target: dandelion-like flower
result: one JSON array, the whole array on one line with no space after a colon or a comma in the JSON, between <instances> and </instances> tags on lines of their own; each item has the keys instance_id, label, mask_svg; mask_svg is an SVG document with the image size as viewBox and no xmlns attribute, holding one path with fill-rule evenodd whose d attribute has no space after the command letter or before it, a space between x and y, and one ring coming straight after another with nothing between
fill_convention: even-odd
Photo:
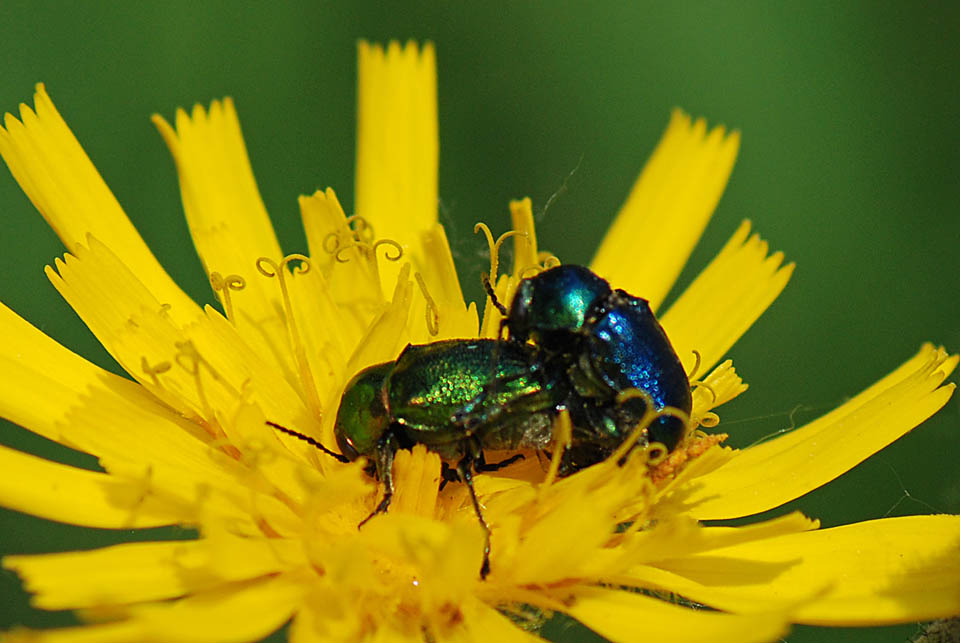
<instances>
[{"instance_id":1,"label":"dandelion-like flower","mask_svg":"<svg viewBox=\"0 0 960 643\"><path fill-rule=\"evenodd\" d=\"M495 475L475 475L475 488L491 531L490 573L481 578L484 535L464 484L440 485L441 459L421 445L395 455L396 495L388 511L357 527L378 503L378 486L359 461L343 465L300 439L267 426L269 420L332 447L336 412L346 382L363 367L393 360L406 345L455 338L498 337L501 315L489 300L482 315L464 301L443 228L437 221L437 131L434 50L393 44L386 48L360 44L356 213L346 217L332 189L299 198L310 254L282 255L254 181L231 100L154 121L176 161L187 222L222 311L192 302L153 257L41 87L18 119L7 114L0 151L17 180L69 250L47 270L48 278L132 379L112 375L55 343L6 307L0 307L3 375L0 414L38 434L98 457L103 472L80 470L0 446L0 504L52 520L109 530L181 525L196 528L196 540L128 543L90 551L7 557L2 564L20 574L38 609L79 611L91 624L71 629L7 632L8 641L256 641L291 620L290 640L533 640L542 615L561 611L613 641L771 641L792 623L856 625L910 622L960 613L960 516L893 517L828 529L797 513L733 528L712 523L771 510L835 478L921 423L946 403L955 387L943 383L958 359L929 344L887 376L827 415L799 429L741 451L720 446L715 409L747 389L724 354L781 292L793 270L743 223L715 259L659 319L694 382L688 436L669 456L638 447L560 480L553 459L532 457ZM707 223L732 169L740 137L677 112L590 266L598 275L659 307ZM519 280L556 260L537 248L529 199L512 202L514 264L501 272L497 259L502 240L489 235L496 298L508 303Z\"/></svg>"}]
</instances>

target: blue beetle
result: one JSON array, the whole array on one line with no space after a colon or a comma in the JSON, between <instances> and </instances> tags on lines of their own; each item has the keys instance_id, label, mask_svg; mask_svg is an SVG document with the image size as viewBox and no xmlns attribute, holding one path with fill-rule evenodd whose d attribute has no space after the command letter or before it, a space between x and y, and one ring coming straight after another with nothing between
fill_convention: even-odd
<instances>
[{"instance_id":1,"label":"blue beetle","mask_svg":"<svg viewBox=\"0 0 960 643\"><path fill-rule=\"evenodd\" d=\"M676 353L646 300L610 287L609 283L585 267L574 265L560 265L521 281L508 310L493 299L504 315L503 326L507 331L507 341L534 345L542 362L563 364L572 387L581 403L578 408L586 416L578 418L577 408L571 410L575 424L582 423L585 430L608 435L610 448L597 448L598 437L581 441L586 448L579 448L576 439L565 459L565 469L571 472L603 459L624 440L646 411L646 402L640 397L623 399L622 393L636 389L649 396L657 410L670 406L690 415L692 399L688 378ZM661 416L647 428L646 441L662 444L672 451L686 434L687 424L677 416Z\"/></svg>"}]
</instances>

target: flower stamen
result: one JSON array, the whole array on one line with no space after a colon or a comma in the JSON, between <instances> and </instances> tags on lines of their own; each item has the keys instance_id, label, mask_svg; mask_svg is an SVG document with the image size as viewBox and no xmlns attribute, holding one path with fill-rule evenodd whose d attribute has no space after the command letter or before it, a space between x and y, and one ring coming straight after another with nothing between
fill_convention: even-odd
<instances>
[{"instance_id":1,"label":"flower stamen","mask_svg":"<svg viewBox=\"0 0 960 643\"><path fill-rule=\"evenodd\" d=\"M137 489L135 499L130 508L130 514L128 520L128 528L133 528L136 522L139 512L151 491L153 474L153 465L148 463L143 480L137 480Z\"/></svg>"},{"instance_id":2,"label":"flower stamen","mask_svg":"<svg viewBox=\"0 0 960 643\"><path fill-rule=\"evenodd\" d=\"M150 377L154 385L158 387L162 386L159 381L158 375L168 372L172 367L171 362L167 361L160 362L155 365L150 365L146 356L141 356L141 368L146 375Z\"/></svg>"},{"instance_id":3,"label":"flower stamen","mask_svg":"<svg viewBox=\"0 0 960 643\"><path fill-rule=\"evenodd\" d=\"M391 262L395 262L400 260L404 253L403 248L397 241L388 238L384 238L375 242L370 248L368 256L372 271L375 277L376 283L381 283L379 268L376 251L380 246L388 246L388 250L384 254L384 259ZM397 253L393 255L390 255L389 248L393 248ZM363 247L370 247L365 244L359 244Z\"/></svg>"},{"instance_id":4,"label":"flower stamen","mask_svg":"<svg viewBox=\"0 0 960 643\"><path fill-rule=\"evenodd\" d=\"M719 424L720 420L719 415L711 411L705 413L699 422L700 426L708 428L714 428Z\"/></svg>"},{"instance_id":5,"label":"flower stamen","mask_svg":"<svg viewBox=\"0 0 960 643\"><path fill-rule=\"evenodd\" d=\"M399 261L404 254L403 245L392 239L386 238L380 239L371 244L366 240L360 239L358 233L353 235L353 239L345 245L340 245L339 238L332 232L326 239L334 238L335 244L329 248L325 239L324 249L333 254L337 263L347 263L350 259L342 254L350 250L357 249L361 257L365 259L375 282L380 283L380 276L376 250L382 246L388 246L394 250L396 254L392 254L388 251L384 253L384 259L393 262ZM366 224L365 230L370 229L372 234L372 227Z\"/></svg>"},{"instance_id":6,"label":"flower stamen","mask_svg":"<svg viewBox=\"0 0 960 643\"><path fill-rule=\"evenodd\" d=\"M498 239L494 240L490 229L484 222L478 222L474 227L474 234L482 232L488 244L490 259L490 273L484 279L485 284L489 283L487 290L487 299L484 311L482 327L487 327L488 319L491 313L491 305L495 308L505 317L504 306L496 301L495 295L491 296L494 292L498 280L499 254L503 242L512 237L523 237L530 244L530 237L525 231L511 230L501 235Z\"/></svg>"},{"instance_id":7,"label":"flower stamen","mask_svg":"<svg viewBox=\"0 0 960 643\"><path fill-rule=\"evenodd\" d=\"M688 380L692 382L696 376L702 362L702 358L700 352L693 348L692 352L695 358L695 363L691 371L688 375Z\"/></svg>"},{"instance_id":8,"label":"flower stamen","mask_svg":"<svg viewBox=\"0 0 960 643\"><path fill-rule=\"evenodd\" d=\"M366 218L361 215L353 215L346 217L346 222L355 239L360 242L370 242L375 238L375 234L373 226Z\"/></svg>"},{"instance_id":9,"label":"flower stamen","mask_svg":"<svg viewBox=\"0 0 960 643\"><path fill-rule=\"evenodd\" d=\"M324 252L331 255L335 255L338 251L340 247L340 236L338 232L330 232L324 239L322 245Z\"/></svg>"},{"instance_id":10,"label":"flower stamen","mask_svg":"<svg viewBox=\"0 0 960 643\"><path fill-rule=\"evenodd\" d=\"M519 279L525 279L536 275L551 268L561 265L560 259L551 253L541 252L540 263L529 265L521 269L518 274Z\"/></svg>"},{"instance_id":11,"label":"flower stamen","mask_svg":"<svg viewBox=\"0 0 960 643\"><path fill-rule=\"evenodd\" d=\"M549 252L543 251L538 253L538 259L544 271L545 270L561 265L560 259L555 255Z\"/></svg>"},{"instance_id":12,"label":"flower stamen","mask_svg":"<svg viewBox=\"0 0 960 643\"><path fill-rule=\"evenodd\" d=\"M669 454L669 452L665 445L659 442L651 442L648 446L645 452L646 456L646 462L648 466L657 466L666 459Z\"/></svg>"},{"instance_id":13,"label":"flower stamen","mask_svg":"<svg viewBox=\"0 0 960 643\"><path fill-rule=\"evenodd\" d=\"M325 238L322 246L325 252L332 255L338 255L340 250L354 247L361 244L369 246L375 236L372 224L360 215L351 215L345 219L346 225L337 231L330 232ZM343 243L340 238L349 239L349 243Z\"/></svg>"},{"instance_id":14,"label":"flower stamen","mask_svg":"<svg viewBox=\"0 0 960 643\"><path fill-rule=\"evenodd\" d=\"M718 396L716 392L712 386L703 381L696 381L691 383L691 390L695 390L699 388L703 388L710 394L712 398L711 402L711 406L715 404L718 398Z\"/></svg>"},{"instance_id":15,"label":"flower stamen","mask_svg":"<svg viewBox=\"0 0 960 643\"><path fill-rule=\"evenodd\" d=\"M228 320L235 324L230 290L239 291L244 289L246 285L245 279L241 275L232 274L224 277L218 272L215 271L210 273L209 279L213 290L219 294L224 307L224 311Z\"/></svg>"},{"instance_id":16,"label":"flower stamen","mask_svg":"<svg viewBox=\"0 0 960 643\"><path fill-rule=\"evenodd\" d=\"M305 274L309 271L311 266L309 258L301 254L295 253L284 257L279 264L266 257L257 258L256 267L262 276L278 279L287 324L289 339L296 361L302 388L308 405L316 418L321 416L321 407L312 373L307 360L305 347L300 335L286 281L286 268L294 262L298 262L292 269L295 274Z\"/></svg>"},{"instance_id":17,"label":"flower stamen","mask_svg":"<svg viewBox=\"0 0 960 643\"><path fill-rule=\"evenodd\" d=\"M532 264L534 265L529 265L521 269L518 275L518 277L522 280L536 275L543 271L543 267L538 264Z\"/></svg>"},{"instance_id":18,"label":"flower stamen","mask_svg":"<svg viewBox=\"0 0 960 643\"><path fill-rule=\"evenodd\" d=\"M437 304L428 291L425 281L421 274L418 270L414 275L422 294L426 300L425 315L425 319L428 331L431 336L437 336L439 332L439 310Z\"/></svg>"},{"instance_id":19,"label":"flower stamen","mask_svg":"<svg viewBox=\"0 0 960 643\"><path fill-rule=\"evenodd\" d=\"M363 250L367 249L366 244L356 243L355 242L342 246L334 246L335 251L334 256L335 260L339 263L347 263L349 259L342 256L343 253L349 250L356 248Z\"/></svg>"},{"instance_id":20,"label":"flower stamen","mask_svg":"<svg viewBox=\"0 0 960 643\"><path fill-rule=\"evenodd\" d=\"M489 227L484 222L478 222L474 228L474 234L478 233L482 231L488 244L490 256L490 270L489 274L492 283L496 284L498 276L499 260L499 253L503 242L512 237L521 236L529 240L529 237L526 232L517 230L511 230L506 232L501 235L494 241L492 233Z\"/></svg>"},{"instance_id":21,"label":"flower stamen","mask_svg":"<svg viewBox=\"0 0 960 643\"><path fill-rule=\"evenodd\" d=\"M539 491L541 498L545 492L555 481L558 474L562 458L564 453L570 446L572 439L572 425L568 411L564 409L559 415L554 425L553 447L553 451L548 469Z\"/></svg>"},{"instance_id":22,"label":"flower stamen","mask_svg":"<svg viewBox=\"0 0 960 643\"><path fill-rule=\"evenodd\" d=\"M645 404L645 413L625 441L620 445L608 459L608 461L619 462L623 460L653 422L660 417L675 417L683 421L685 425L689 425L689 414L678 408L667 405L657 411L651 395L640 389L632 388L620 392L616 399L617 404L621 404L627 400L640 398Z\"/></svg>"},{"instance_id":23,"label":"flower stamen","mask_svg":"<svg viewBox=\"0 0 960 643\"><path fill-rule=\"evenodd\" d=\"M388 251L384 253L384 258L389 261L394 262L398 261L402 257L404 252L401 244L394 240L387 238L383 238L375 242L372 247L372 250L375 255L377 249L382 246L387 246L391 247L396 251L396 255L390 255Z\"/></svg>"},{"instance_id":24,"label":"flower stamen","mask_svg":"<svg viewBox=\"0 0 960 643\"><path fill-rule=\"evenodd\" d=\"M173 357L177 365L193 377L198 396L202 409L203 417L209 421L214 420L215 412L208 399L204 388L201 376L201 366L205 367L210 376L218 383L228 388L232 396L239 397L239 393L231 388L213 367L199 352L191 339L183 342L174 342L177 352Z\"/></svg>"}]
</instances>

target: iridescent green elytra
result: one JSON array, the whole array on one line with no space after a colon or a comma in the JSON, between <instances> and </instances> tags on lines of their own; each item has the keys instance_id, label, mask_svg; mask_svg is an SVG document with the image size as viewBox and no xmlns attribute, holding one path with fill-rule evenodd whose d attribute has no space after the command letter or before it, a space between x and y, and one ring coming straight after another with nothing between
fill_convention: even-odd
<instances>
[{"instance_id":1,"label":"iridescent green elytra","mask_svg":"<svg viewBox=\"0 0 960 643\"><path fill-rule=\"evenodd\" d=\"M556 412L558 383L547 378L541 365L536 363L527 347L489 340L451 340L429 344L408 346L396 361L371 367L358 374L346 387L336 421L335 432L341 451L352 460L362 455L374 456L385 438L394 438L399 449L422 443L445 458L462 457L470 451L464 441L473 441L483 448L541 448L549 441L551 421Z\"/></svg>"}]
</instances>

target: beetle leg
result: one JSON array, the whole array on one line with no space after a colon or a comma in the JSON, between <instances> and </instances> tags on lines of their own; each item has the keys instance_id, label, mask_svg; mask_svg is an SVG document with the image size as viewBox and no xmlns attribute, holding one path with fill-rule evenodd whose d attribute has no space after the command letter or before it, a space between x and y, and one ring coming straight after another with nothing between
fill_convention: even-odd
<instances>
[{"instance_id":1,"label":"beetle leg","mask_svg":"<svg viewBox=\"0 0 960 643\"><path fill-rule=\"evenodd\" d=\"M441 482L439 488L442 491L445 486L448 482L461 482L461 479L456 469L452 468L446 461L441 461Z\"/></svg>"},{"instance_id":2,"label":"beetle leg","mask_svg":"<svg viewBox=\"0 0 960 643\"><path fill-rule=\"evenodd\" d=\"M495 463L487 463L481 450L474 462L474 470L479 473L482 472L492 472L497 471L525 458L524 454L520 453Z\"/></svg>"},{"instance_id":3,"label":"beetle leg","mask_svg":"<svg viewBox=\"0 0 960 643\"><path fill-rule=\"evenodd\" d=\"M484 547L483 560L480 571L481 579L485 579L490 570L490 530L482 514L481 508L474 489L471 469L475 456L467 452L457 464L457 471L467 486L474 509L484 534Z\"/></svg>"},{"instance_id":4,"label":"beetle leg","mask_svg":"<svg viewBox=\"0 0 960 643\"><path fill-rule=\"evenodd\" d=\"M377 475L384 487L383 498L374 510L363 520L358 524L358 529L362 528L370 519L379 514L386 512L391 502L394 491L394 486L392 476L392 469L395 452L397 448L392 432L388 431L378 444L376 451L376 469Z\"/></svg>"}]
</instances>

